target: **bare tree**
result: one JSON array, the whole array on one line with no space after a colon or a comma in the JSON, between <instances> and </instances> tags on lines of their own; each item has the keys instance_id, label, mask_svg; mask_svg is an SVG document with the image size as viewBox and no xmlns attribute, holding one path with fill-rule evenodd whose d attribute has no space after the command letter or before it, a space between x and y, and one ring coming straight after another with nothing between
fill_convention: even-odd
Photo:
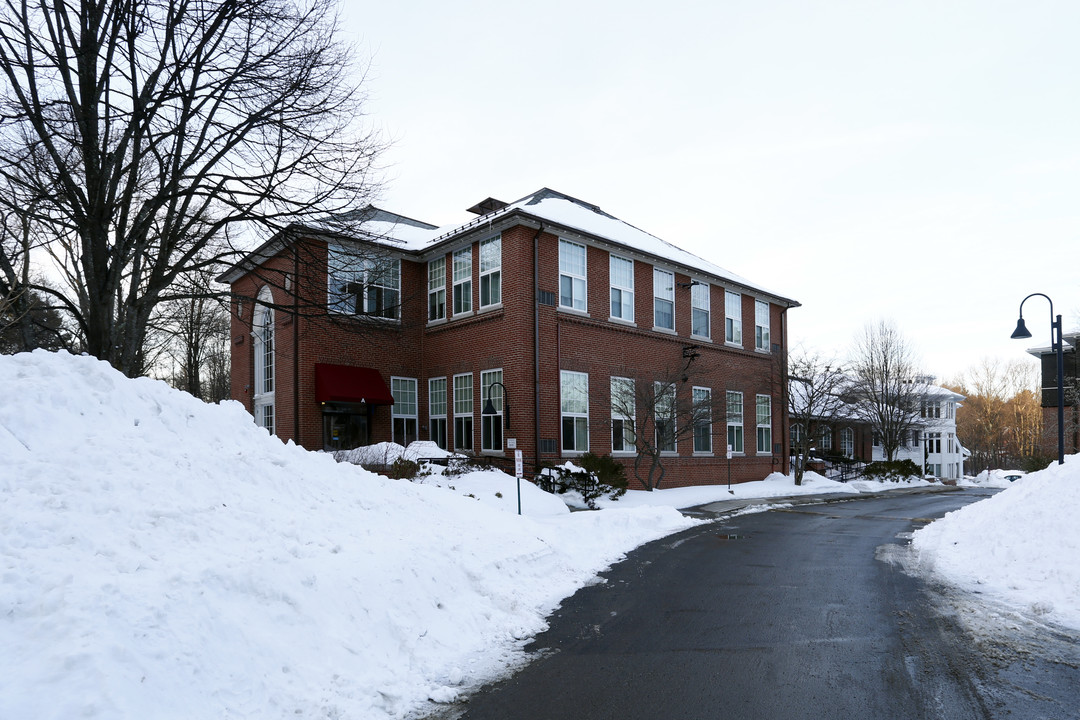
<instances>
[{"instance_id":1,"label":"bare tree","mask_svg":"<svg viewBox=\"0 0 1080 720\"><path fill-rule=\"evenodd\" d=\"M164 339L162 352L171 362L167 379L175 387L209 402L217 402L229 396L230 321L227 308L220 299L214 296L209 275L203 272L190 278L189 297L160 303L152 323L157 336Z\"/></svg>"},{"instance_id":2,"label":"bare tree","mask_svg":"<svg viewBox=\"0 0 1080 720\"><path fill-rule=\"evenodd\" d=\"M338 39L335 0L255 0L216 2L193 0L124 0L110 3L69 0L28 0L0 7L0 210L21 217L35 243L58 267L68 285L56 297L77 322L88 351L132 376L145 371L144 338L157 304L183 294L184 276L235 258L233 245L250 241L251 227L274 233L288 224L358 206L372 189L370 174L381 144L362 126L360 79L353 81L351 53Z\"/></svg>"},{"instance_id":3,"label":"bare tree","mask_svg":"<svg viewBox=\"0 0 1080 720\"><path fill-rule=\"evenodd\" d=\"M696 444L707 443L711 450L713 439L713 420L720 417L720 405L705 388L694 387L693 379L703 373L694 373L691 368L698 355L693 348L684 351L685 363L644 381L630 378L612 378L610 399L612 422L613 444L616 449L636 449L633 467L635 476L647 491L658 489L665 475L664 458L677 451L678 442L692 438Z\"/></svg>"},{"instance_id":4,"label":"bare tree","mask_svg":"<svg viewBox=\"0 0 1080 720\"><path fill-rule=\"evenodd\" d=\"M880 321L866 326L855 342L850 361L851 371L850 399L859 417L868 424L880 440L887 460L893 462L897 451L910 432L920 426L920 414L928 379L919 368L913 348L890 321Z\"/></svg>"},{"instance_id":5,"label":"bare tree","mask_svg":"<svg viewBox=\"0 0 1080 720\"><path fill-rule=\"evenodd\" d=\"M848 406L845 399L849 390L849 380L835 358L825 358L819 353L800 349L788 359L789 411L792 433L793 470L796 485L801 485L813 439L819 436L819 428L831 426Z\"/></svg>"}]
</instances>

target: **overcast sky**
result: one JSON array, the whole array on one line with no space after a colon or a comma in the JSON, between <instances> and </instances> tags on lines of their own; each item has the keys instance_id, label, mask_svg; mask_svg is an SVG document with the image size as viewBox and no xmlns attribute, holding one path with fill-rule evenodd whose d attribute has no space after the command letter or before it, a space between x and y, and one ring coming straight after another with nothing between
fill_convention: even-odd
<instances>
[{"instance_id":1,"label":"overcast sky","mask_svg":"<svg viewBox=\"0 0 1080 720\"><path fill-rule=\"evenodd\" d=\"M789 312L791 344L843 355L867 322L890 319L918 350L928 371L947 381L986 358L1024 358L1029 345L1049 344L1051 313L1045 299L1033 298L1023 307L1033 341L1010 341L1020 301L1032 291L1049 294L1068 331L1080 324L1080 209L1080 3L1025 1L782 2L775 0L632 2L359 2L344 0L345 30L368 62L369 117L394 143L384 157L387 185L379 206L441 225L467 220L466 208L490 195L509 202L546 186L599 205L603 210L802 304Z\"/></svg>"}]
</instances>

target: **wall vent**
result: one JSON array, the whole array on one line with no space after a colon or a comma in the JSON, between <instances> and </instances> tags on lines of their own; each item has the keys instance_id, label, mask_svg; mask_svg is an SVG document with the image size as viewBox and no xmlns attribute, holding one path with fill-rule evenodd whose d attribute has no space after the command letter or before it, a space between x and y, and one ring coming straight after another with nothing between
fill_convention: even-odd
<instances>
[{"instance_id":1,"label":"wall vent","mask_svg":"<svg viewBox=\"0 0 1080 720\"><path fill-rule=\"evenodd\" d=\"M554 292L540 290L539 293L539 304L554 307L556 306L556 297Z\"/></svg>"},{"instance_id":2,"label":"wall vent","mask_svg":"<svg viewBox=\"0 0 1080 720\"><path fill-rule=\"evenodd\" d=\"M554 439L540 439L540 453L553 454L557 452L557 441Z\"/></svg>"}]
</instances>

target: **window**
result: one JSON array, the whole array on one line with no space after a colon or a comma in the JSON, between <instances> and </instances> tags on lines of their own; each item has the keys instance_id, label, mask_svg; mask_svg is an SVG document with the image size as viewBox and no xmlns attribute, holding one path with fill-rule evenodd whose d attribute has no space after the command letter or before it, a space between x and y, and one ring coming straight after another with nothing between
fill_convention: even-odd
<instances>
[{"instance_id":1,"label":"window","mask_svg":"<svg viewBox=\"0 0 1080 720\"><path fill-rule=\"evenodd\" d=\"M926 442L927 452L932 453L941 453L941 432L933 432L931 433L927 433L926 438Z\"/></svg>"},{"instance_id":2,"label":"window","mask_svg":"<svg viewBox=\"0 0 1080 720\"><path fill-rule=\"evenodd\" d=\"M699 283L691 286L692 322L692 335L707 338L711 337L710 324L710 285L698 282Z\"/></svg>"},{"instance_id":3,"label":"window","mask_svg":"<svg viewBox=\"0 0 1080 720\"><path fill-rule=\"evenodd\" d=\"M659 329L674 330L674 274L658 268L654 268L653 288L654 292L654 327Z\"/></svg>"},{"instance_id":4,"label":"window","mask_svg":"<svg viewBox=\"0 0 1080 720\"><path fill-rule=\"evenodd\" d=\"M636 448L635 422L636 412L635 380L627 378L611 377L611 384L612 452L634 452Z\"/></svg>"},{"instance_id":5,"label":"window","mask_svg":"<svg viewBox=\"0 0 1080 720\"><path fill-rule=\"evenodd\" d=\"M446 319L446 289L445 256L428 262L428 322Z\"/></svg>"},{"instance_id":6,"label":"window","mask_svg":"<svg viewBox=\"0 0 1080 720\"><path fill-rule=\"evenodd\" d=\"M910 431L911 443L911 447L920 447L921 443L920 430L916 429Z\"/></svg>"},{"instance_id":7,"label":"window","mask_svg":"<svg viewBox=\"0 0 1080 720\"><path fill-rule=\"evenodd\" d=\"M845 457L853 457L854 453L854 431L850 428L843 428L840 433L840 447L841 451Z\"/></svg>"},{"instance_id":8,"label":"window","mask_svg":"<svg viewBox=\"0 0 1080 720\"><path fill-rule=\"evenodd\" d=\"M256 306L253 318L254 356L254 380L253 413L257 425L264 428L272 435L275 431L274 413L275 371L275 333L273 308L261 304ZM269 287L264 287L259 294L259 301L265 303L274 302Z\"/></svg>"},{"instance_id":9,"label":"window","mask_svg":"<svg viewBox=\"0 0 1080 720\"><path fill-rule=\"evenodd\" d=\"M794 424L791 428L791 440L792 448L800 451L804 448L805 432L804 427L800 424Z\"/></svg>"},{"instance_id":10,"label":"window","mask_svg":"<svg viewBox=\"0 0 1080 720\"><path fill-rule=\"evenodd\" d=\"M772 452L772 444L771 427L772 417L771 406L772 400L770 395L756 395L757 454L768 454Z\"/></svg>"},{"instance_id":11,"label":"window","mask_svg":"<svg viewBox=\"0 0 1080 720\"><path fill-rule=\"evenodd\" d=\"M725 295L725 342L742 346L741 326L741 294L726 290Z\"/></svg>"},{"instance_id":12,"label":"window","mask_svg":"<svg viewBox=\"0 0 1080 720\"><path fill-rule=\"evenodd\" d=\"M952 454L958 452L958 451L954 433L947 433L947 447L946 452Z\"/></svg>"},{"instance_id":13,"label":"window","mask_svg":"<svg viewBox=\"0 0 1080 720\"><path fill-rule=\"evenodd\" d=\"M694 387L692 391L694 423L694 453L712 453L712 425L711 390L707 388Z\"/></svg>"},{"instance_id":14,"label":"window","mask_svg":"<svg viewBox=\"0 0 1080 720\"><path fill-rule=\"evenodd\" d=\"M473 444L473 379L472 374L454 375L454 450L472 450Z\"/></svg>"},{"instance_id":15,"label":"window","mask_svg":"<svg viewBox=\"0 0 1080 720\"><path fill-rule=\"evenodd\" d=\"M429 379L429 416L430 440L443 450L447 449L447 382L445 377Z\"/></svg>"},{"instance_id":16,"label":"window","mask_svg":"<svg viewBox=\"0 0 1080 720\"><path fill-rule=\"evenodd\" d=\"M924 401L922 407L922 418L941 418L941 403L938 401Z\"/></svg>"},{"instance_id":17,"label":"window","mask_svg":"<svg viewBox=\"0 0 1080 720\"><path fill-rule=\"evenodd\" d=\"M676 386L672 383L655 382L654 387L655 399L654 403L655 411L655 438L656 448L663 453L677 453L676 438Z\"/></svg>"},{"instance_id":18,"label":"window","mask_svg":"<svg viewBox=\"0 0 1080 720\"><path fill-rule=\"evenodd\" d=\"M397 319L400 305L400 260L375 256L370 252L361 251L358 247L331 243L328 247L328 267L327 272L328 294L328 309L334 313L363 315L393 319Z\"/></svg>"},{"instance_id":19,"label":"window","mask_svg":"<svg viewBox=\"0 0 1080 720\"><path fill-rule=\"evenodd\" d=\"M481 371L481 389L482 415L481 419L482 451L495 451L503 450L503 401L502 370ZM488 399L490 401L492 413L488 415Z\"/></svg>"},{"instance_id":20,"label":"window","mask_svg":"<svg viewBox=\"0 0 1080 720\"><path fill-rule=\"evenodd\" d=\"M771 349L770 342L770 330L769 303L764 301L755 301L755 350L768 351Z\"/></svg>"},{"instance_id":21,"label":"window","mask_svg":"<svg viewBox=\"0 0 1080 720\"><path fill-rule=\"evenodd\" d=\"M587 289L586 278L586 250L585 246L560 239L559 251L560 273L560 306L581 311L587 311L586 294Z\"/></svg>"},{"instance_id":22,"label":"window","mask_svg":"<svg viewBox=\"0 0 1080 720\"><path fill-rule=\"evenodd\" d=\"M501 235L496 237L480 242L480 308L501 304Z\"/></svg>"},{"instance_id":23,"label":"window","mask_svg":"<svg viewBox=\"0 0 1080 720\"><path fill-rule=\"evenodd\" d=\"M453 253L453 314L457 315L470 313L472 309L472 252L471 247L466 247Z\"/></svg>"},{"instance_id":24,"label":"window","mask_svg":"<svg viewBox=\"0 0 1080 720\"><path fill-rule=\"evenodd\" d=\"M727 409L727 442L731 451L737 453L744 453L743 424L743 394L740 392L728 391L726 395Z\"/></svg>"},{"instance_id":25,"label":"window","mask_svg":"<svg viewBox=\"0 0 1080 720\"><path fill-rule=\"evenodd\" d=\"M562 450L570 452L585 452L589 450L588 435L588 376L584 373L563 370L560 376L561 416L562 426Z\"/></svg>"},{"instance_id":26,"label":"window","mask_svg":"<svg viewBox=\"0 0 1080 720\"><path fill-rule=\"evenodd\" d=\"M634 322L634 268L633 261L614 255L610 255L610 264L611 317L630 322Z\"/></svg>"},{"instance_id":27,"label":"window","mask_svg":"<svg viewBox=\"0 0 1080 720\"><path fill-rule=\"evenodd\" d=\"M417 383L415 379L391 377L391 393L394 399L392 410L392 436L395 443L406 446L418 439L417 430Z\"/></svg>"},{"instance_id":28,"label":"window","mask_svg":"<svg viewBox=\"0 0 1080 720\"><path fill-rule=\"evenodd\" d=\"M831 450L833 446L832 428L824 425L819 429L819 449L823 451Z\"/></svg>"}]
</instances>

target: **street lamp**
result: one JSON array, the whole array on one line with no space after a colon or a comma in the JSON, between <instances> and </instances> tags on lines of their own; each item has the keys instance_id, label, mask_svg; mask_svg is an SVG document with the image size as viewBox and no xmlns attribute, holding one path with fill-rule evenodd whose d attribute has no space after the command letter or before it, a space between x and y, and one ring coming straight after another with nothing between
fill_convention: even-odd
<instances>
[{"instance_id":1,"label":"street lamp","mask_svg":"<svg viewBox=\"0 0 1080 720\"><path fill-rule=\"evenodd\" d=\"M1064 369L1062 327L1062 315L1054 316L1052 300L1046 295L1042 293L1033 293L1020 302L1018 325L1010 337L1014 339L1025 339L1033 337L1025 324L1022 314L1022 310L1024 302L1034 296L1044 297L1050 304L1052 350L1056 351L1057 369L1057 389L1058 411L1057 415L1058 443L1058 464L1064 464ZM1054 334L1056 329L1056 339Z\"/></svg>"},{"instance_id":2,"label":"street lamp","mask_svg":"<svg viewBox=\"0 0 1080 720\"><path fill-rule=\"evenodd\" d=\"M505 429L509 429L509 409L508 394L504 385L500 382L495 381L488 385L488 395L483 408L483 414L488 415L492 415L497 414L491 399L491 388L497 385L502 389L502 403L503 407L502 411L503 423Z\"/></svg>"}]
</instances>

